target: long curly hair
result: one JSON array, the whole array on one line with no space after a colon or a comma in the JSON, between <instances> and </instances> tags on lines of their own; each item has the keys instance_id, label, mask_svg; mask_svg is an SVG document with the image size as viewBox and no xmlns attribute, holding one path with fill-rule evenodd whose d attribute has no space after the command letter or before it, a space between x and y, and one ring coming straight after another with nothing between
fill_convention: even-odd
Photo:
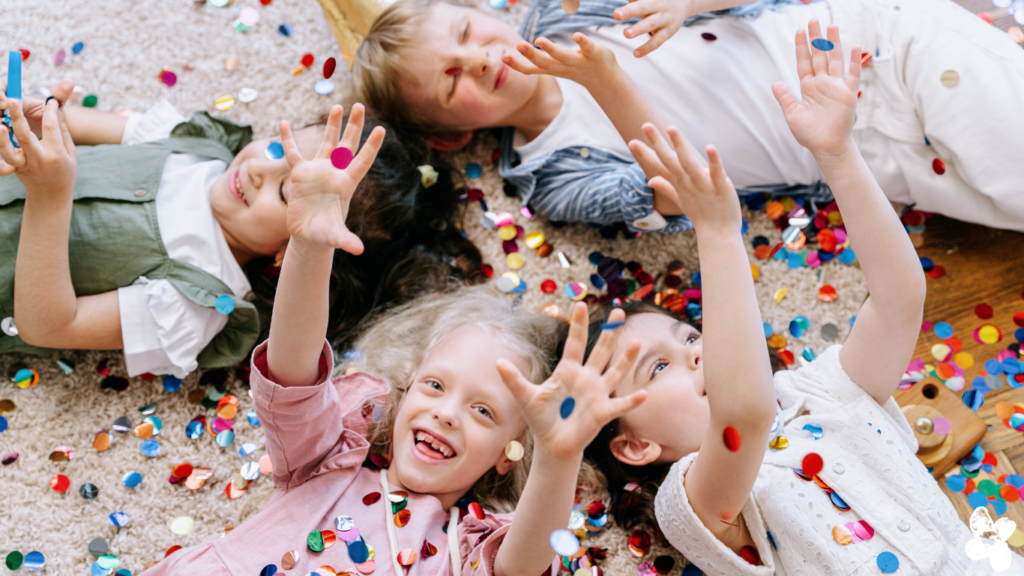
<instances>
[{"instance_id":1,"label":"long curly hair","mask_svg":"<svg viewBox=\"0 0 1024 576\"><path fill-rule=\"evenodd\" d=\"M463 188L446 161L428 147L422 138L414 138L382 122L368 111L362 134L364 142L375 126L385 126L387 134L375 161L353 196L346 224L363 242L365 251L359 256L336 250L331 275L329 319L327 336L336 350L344 351L359 333L364 320L388 308L408 301L420 294L443 290L452 282L475 283L484 280L480 270L482 258L476 246L466 238L461 228ZM277 284L273 259L259 258L245 266L261 314L262 342L269 332L269 319ZM438 173L437 181L428 187L423 184L418 166L431 165Z\"/></svg>"}]
</instances>

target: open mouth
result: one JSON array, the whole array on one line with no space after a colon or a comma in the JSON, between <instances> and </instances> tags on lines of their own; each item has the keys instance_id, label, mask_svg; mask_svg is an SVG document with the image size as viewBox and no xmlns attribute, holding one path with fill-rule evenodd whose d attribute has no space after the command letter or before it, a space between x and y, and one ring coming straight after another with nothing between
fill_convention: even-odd
<instances>
[{"instance_id":1,"label":"open mouth","mask_svg":"<svg viewBox=\"0 0 1024 576\"><path fill-rule=\"evenodd\" d=\"M424 456L431 459L440 460L450 459L455 457L456 453L452 447L445 441L423 430L416 430L414 433L414 449Z\"/></svg>"},{"instance_id":2,"label":"open mouth","mask_svg":"<svg viewBox=\"0 0 1024 576\"><path fill-rule=\"evenodd\" d=\"M499 60L499 68L496 77L494 87L495 91L499 89L505 82L508 76L509 72L509 66Z\"/></svg>"},{"instance_id":3,"label":"open mouth","mask_svg":"<svg viewBox=\"0 0 1024 576\"><path fill-rule=\"evenodd\" d=\"M229 191L230 191L232 195L245 205L248 206L248 204L241 192L241 184L240 169L236 169L233 173L229 175L228 182Z\"/></svg>"}]
</instances>

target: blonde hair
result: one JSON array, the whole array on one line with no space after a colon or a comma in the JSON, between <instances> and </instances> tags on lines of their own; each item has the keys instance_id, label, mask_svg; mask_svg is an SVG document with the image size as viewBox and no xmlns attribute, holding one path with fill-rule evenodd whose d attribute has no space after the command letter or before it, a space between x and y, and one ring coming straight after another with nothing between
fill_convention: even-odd
<instances>
[{"instance_id":1,"label":"blonde hair","mask_svg":"<svg viewBox=\"0 0 1024 576\"><path fill-rule=\"evenodd\" d=\"M391 433L403 396L416 371L429 351L446 337L462 327L474 326L483 328L526 360L531 370L523 376L538 384L549 376L563 323L547 315L516 311L508 298L485 286L455 288L444 293L425 295L386 313L372 324L356 342L352 353L346 355L351 358L338 368L346 372L352 368L379 377L389 384L390 390L380 421L372 425L368 436L372 453L388 456L391 449ZM532 455L532 436L525 426L518 439L526 449L526 454L506 475L500 475L492 468L473 490L487 508L508 513L513 510L525 484Z\"/></svg>"},{"instance_id":2,"label":"blonde hair","mask_svg":"<svg viewBox=\"0 0 1024 576\"><path fill-rule=\"evenodd\" d=\"M396 0L377 17L353 58L352 72L354 83L354 92L360 102L384 115L390 122L425 130L434 127L423 115L419 114L404 102L399 84L413 82L405 65L404 58L407 51L415 46L417 36L433 5L444 2L463 7L470 7L457 0Z\"/></svg>"}]
</instances>

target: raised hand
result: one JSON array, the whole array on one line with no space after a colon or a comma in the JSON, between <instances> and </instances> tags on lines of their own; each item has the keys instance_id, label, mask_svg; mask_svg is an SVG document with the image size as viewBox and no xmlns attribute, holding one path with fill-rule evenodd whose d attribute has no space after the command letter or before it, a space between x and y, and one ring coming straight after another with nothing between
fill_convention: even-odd
<instances>
[{"instance_id":1,"label":"raised hand","mask_svg":"<svg viewBox=\"0 0 1024 576\"><path fill-rule=\"evenodd\" d=\"M48 100L25 93L22 99L22 108L29 125L31 131L37 135L41 135L43 123L43 114ZM54 88L52 95L62 107L67 102L75 86L73 81L69 79L64 79ZM9 104L5 96L6 86L0 85L0 111L5 110Z\"/></svg>"},{"instance_id":2,"label":"raised hand","mask_svg":"<svg viewBox=\"0 0 1024 576\"><path fill-rule=\"evenodd\" d=\"M816 155L838 155L852 143L852 128L861 73L860 46L851 49L851 59L848 75L844 76L843 50L839 38L839 31L837 25L830 25L827 30L828 40L835 46L828 52L808 45L807 36L803 30L798 31L795 38L797 63L800 80L801 99L799 103L784 82L776 82L771 88L781 107L790 128L797 141ZM821 39L820 25L817 19L812 19L808 24L811 40Z\"/></svg>"},{"instance_id":3,"label":"raised hand","mask_svg":"<svg viewBox=\"0 0 1024 576\"><path fill-rule=\"evenodd\" d=\"M630 0L627 5L615 10L614 15L616 20L623 21L638 17L643 19L638 23L631 26L624 31L624 35L628 38L635 38L644 34L651 34L651 39L634 51L634 56L640 58L654 51L675 34L692 11L691 0Z\"/></svg>"},{"instance_id":4,"label":"raised hand","mask_svg":"<svg viewBox=\"0 0 1024 576\"><path fill-rule=\"evenodd\" d=\"M653 124L647 123L642 128L651 146L637 140L630 141L629 148L646 174L657 174L649 182L649 186L664 195L677 197L683 211L693 222L698 231L706 227L739 232L742 222L739 201L734 186L726 174L716 148L712 145L707 145L708 166L703 165L703 159L675 127L668 127L668 135L672 142L667 141Z\"/></svg>"},{"instance_id":5,"label":"raised hand","mask_svg":"<svg viewBox=\"0 0 1024 576\"><path fill-rule=\"evenodd\" d=\"M45 104L42 116L42 141L32 133L21 103L16 100L8 101L8 107L11 115L12 127L21 148L15 148L11 142L6 127L0 124L0 176L16 174L28 193L38 197L48 197L61 201L70 199L73 192L77 173L77 164L75 147L56 100L51 99Z\"/></svg>"},{"instance_id":6,"label":"raised hand","mask_svg":"<svg viewBox=\"0 0 1024 576\"><path fill-rule=\"evenodd\" d=\"M541 385L531 384L513 364L501 359L496 365L503 380L520 404L534 435L535 449L545 450L556 459L564 461L578 458L604 425L640 405L646 399L646 391L639 391L623 398L612 398L611 394L635 364L639 348L638 342L630 342L625 352L612 366L608 366L617 338L617 330L603 331L587 362L583 363L587 334L587 307L579 302L574 308L569 334L562 357L551 377ZM568 397L575 405L567 418L562 418L561 407ZM621 321L624 317L622 310L614 310L607 322Z\"/></svg>"},{"instance_id":7,"label":"raised hand","mask_svg":"<svg viewBox=\"0 0 1024 576\"><path fill-rule=\"evenodd\" d=\"M294 141L288 122L282 121L280 125L283 149L291 170L291 183L288 194L287 223L293 242L300 242L314 248L337 248L359 255L363 249L362 241L346 227L345 220L353 193L370 168L383 141L385 130L381 127L376 127L346 169L335 168L331 160L341 130L343 107L336 105L331 109L323 140L314 158L308 161L303 158ZM355 152L359 146L365 112L362 104L355 104L339 146Z\"/></svg>"},{"instance_id":8,"label":"raised hand","mask_svg":"<svg viewBox=\"0 0 1024 576\"><path fill-rule=\"evenodd\" d=\"M524 74L545 74L571 80L585 86L590 82L598 82L617 69L616 61L613 53L608 48L589 39L581 33L573 33L573 39L579 47L575 50L556 45L546 38L537 38L536 43L540 50L526 42L519 42L516 46L522 57L509 54L502 55L502 61L513 69Z\"/></svg>"}]
</instances>

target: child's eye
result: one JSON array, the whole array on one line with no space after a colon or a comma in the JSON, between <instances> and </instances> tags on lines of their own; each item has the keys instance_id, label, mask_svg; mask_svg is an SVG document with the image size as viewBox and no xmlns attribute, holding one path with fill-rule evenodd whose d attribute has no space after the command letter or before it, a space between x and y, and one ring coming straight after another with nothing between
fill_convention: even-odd
<instances>
[{"instance_id":1,"label":"child's eye","mask_svg":"<svg viewBox=\"0 0 1024 576\"><path fill-rule=\"evenodd\" d=\"M489 418L491 417L491 413L490 412L487 408L483 407L477 407L476 409L478 413L484 416Z\"/></svg>"},{"instance_id":2,"label":"child's eye","mask_svg":"<svg viewBox=\"0 0 1024 576\"><path fill-rule=\"evenodd\" d=\"M429 381L425 383L433 389L437 391L441 391L443 389L442 388L439 382L433 381Z\"/></svg>"},{"instance_id":3,"label":"child's eye","mask_svg":"<svg viewBox=\"0 0 1024 576\"><path fill-rule=\"evenodd\" d=\"M692 334L687 337L686 341L687 345L695 342L700 338L696 334Z\"/></svg>"},{"instance_id":4,"label":"child's eye","mask_svg":"<svg viewBox=\"0 0 1024 576\"><path fill-rule=\"evenodd\" d=\"M654 377L668 366L668 363L664 361L657 361L652 368L651 377L652 378Z\"/></svg>"},{"instance_id":5,"label":"child's eye","mask_svg":"<svg viewBox=\"0 0 1024 576\"><path fill-rule=\"evenodd\" d=\"M282 181L279 191L280 198L283 203L287 205L287 201L285 197L284 192L285 183L286 182Z\"/></svg>"},{"instance_id":6,"label":"child's eye","mask_svg":"<svg viewBox=\"0 0 1024 576\"><path fill-rule=\"evenodd\" d=\"M460 42L464 42L468 39L470 27L470 23L468 19L467 18L460 40Z\"/></svg>"}]
</instances>

